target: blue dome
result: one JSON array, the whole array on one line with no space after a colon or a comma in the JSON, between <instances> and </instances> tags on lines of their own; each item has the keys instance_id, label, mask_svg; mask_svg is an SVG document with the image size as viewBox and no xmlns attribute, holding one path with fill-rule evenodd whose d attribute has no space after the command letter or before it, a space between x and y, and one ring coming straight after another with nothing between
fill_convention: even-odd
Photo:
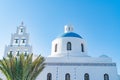
<instances>
[{"instance_id":1,"label":"blue dome","mask_svg":"<svg viewBox=\"0 0 120 80\"><path fill-rule=\"evenodd\" d=\"M59 37L71 37L82 38L80 35L73 32L68 32L63 34Z\"/></svg>"}]
</instances>

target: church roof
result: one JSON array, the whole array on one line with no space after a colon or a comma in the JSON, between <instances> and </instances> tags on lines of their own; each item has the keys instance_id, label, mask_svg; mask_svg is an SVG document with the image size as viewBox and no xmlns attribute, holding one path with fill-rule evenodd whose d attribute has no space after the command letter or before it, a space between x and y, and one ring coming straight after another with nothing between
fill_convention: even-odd
<instances>
[{"instance_id":1,"label":"church roof","mask_svg":"<svg viewBox=\"0 0 120 80\"><path fill-rule=\"evenodd\" d=\"M102 55L99 57L104 58L110 58L106 55Z\"/></svg>"},{"instance_id":2,"label":"church roof","mask_svg":"<svg viewBox=\"0 0 120 80\"><path fill-rule=\"evenodd\" d=\"M59 37L71 37L82 38L79 34L72 32L68 32L63 34Z\"/></svg>"}]
</instances>

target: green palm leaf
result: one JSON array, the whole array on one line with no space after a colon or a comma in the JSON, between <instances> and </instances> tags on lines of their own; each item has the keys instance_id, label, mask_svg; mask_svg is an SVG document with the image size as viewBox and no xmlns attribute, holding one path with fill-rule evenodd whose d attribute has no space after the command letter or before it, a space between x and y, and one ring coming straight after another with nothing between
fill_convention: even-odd
<instances>
[{"instance_id":1,"label":"green palm leaf","mask_svg":"<svg viewBox=\"0 0 120 80\"><path fill-rule=\"evenodd\" d=\"M4 75L5 75L7 80L35 80L36 78L44 68L45 67L44 60L44 56L43 58L40 54L34 61L33 58L33 54L29 54L25 56L24 54L20 54L16 56L13 56L11 53L7 58L3 58L3 60L0 60L0 69Z\"/></svg>"}]
</instances>

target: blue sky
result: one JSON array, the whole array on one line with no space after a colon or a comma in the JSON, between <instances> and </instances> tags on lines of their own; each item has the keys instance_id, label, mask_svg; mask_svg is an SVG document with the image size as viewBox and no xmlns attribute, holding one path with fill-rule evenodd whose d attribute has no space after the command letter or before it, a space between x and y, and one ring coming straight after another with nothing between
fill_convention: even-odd
<instances>
[{"instance_id":1,"label":"blue sky","mask_svg":"<svg viewBox=\"0 0 120 80\"><path fill-rule=\"evenodd\" d=\"M64 25L69 24L75 25L74 26L74 30L75 32L80 34L86 41L88 49L88 54L94 57L97 57L103 54L107 55L113 58L113 62L117 62L118 71L120 74L120 49L120 36L119 38L120 30L120 1L118 0L0 0L0 51L0 57L2 58L4 51L4 47L10 43L11 33L15 33L17 26L19 26L22 20L27 28L27 32L30 33L30 41L33 46L33 52L36 54L41 54L44 56L48 56L51 52L51 41L53 40L59 35L64 32Z\"/></svg>"}]
</instances>

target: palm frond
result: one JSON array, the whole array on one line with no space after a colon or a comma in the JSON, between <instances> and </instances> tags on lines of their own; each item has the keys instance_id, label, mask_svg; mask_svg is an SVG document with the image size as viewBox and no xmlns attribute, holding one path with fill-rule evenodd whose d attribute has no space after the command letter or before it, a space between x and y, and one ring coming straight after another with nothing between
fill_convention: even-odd
<instances>
[{"instance_id":1,"label":"palm frond","mask_svg":"<svg viewBox=\"0 0 120 80\"><path fill-rule=\"evenodd\" d=\"M45 66L44 62L45 60L43 59L45 58L40 55L34 60L33 59L33 54L29 54L25 56L24 54L20 54L16 56L13 56L11 53L10 56L6 57L8 58L3 58L3 60L0 60L0 69L5 76L6 76L7 80L35 80L36 78L44 68Z\"/></svg>"}]
</instances>

